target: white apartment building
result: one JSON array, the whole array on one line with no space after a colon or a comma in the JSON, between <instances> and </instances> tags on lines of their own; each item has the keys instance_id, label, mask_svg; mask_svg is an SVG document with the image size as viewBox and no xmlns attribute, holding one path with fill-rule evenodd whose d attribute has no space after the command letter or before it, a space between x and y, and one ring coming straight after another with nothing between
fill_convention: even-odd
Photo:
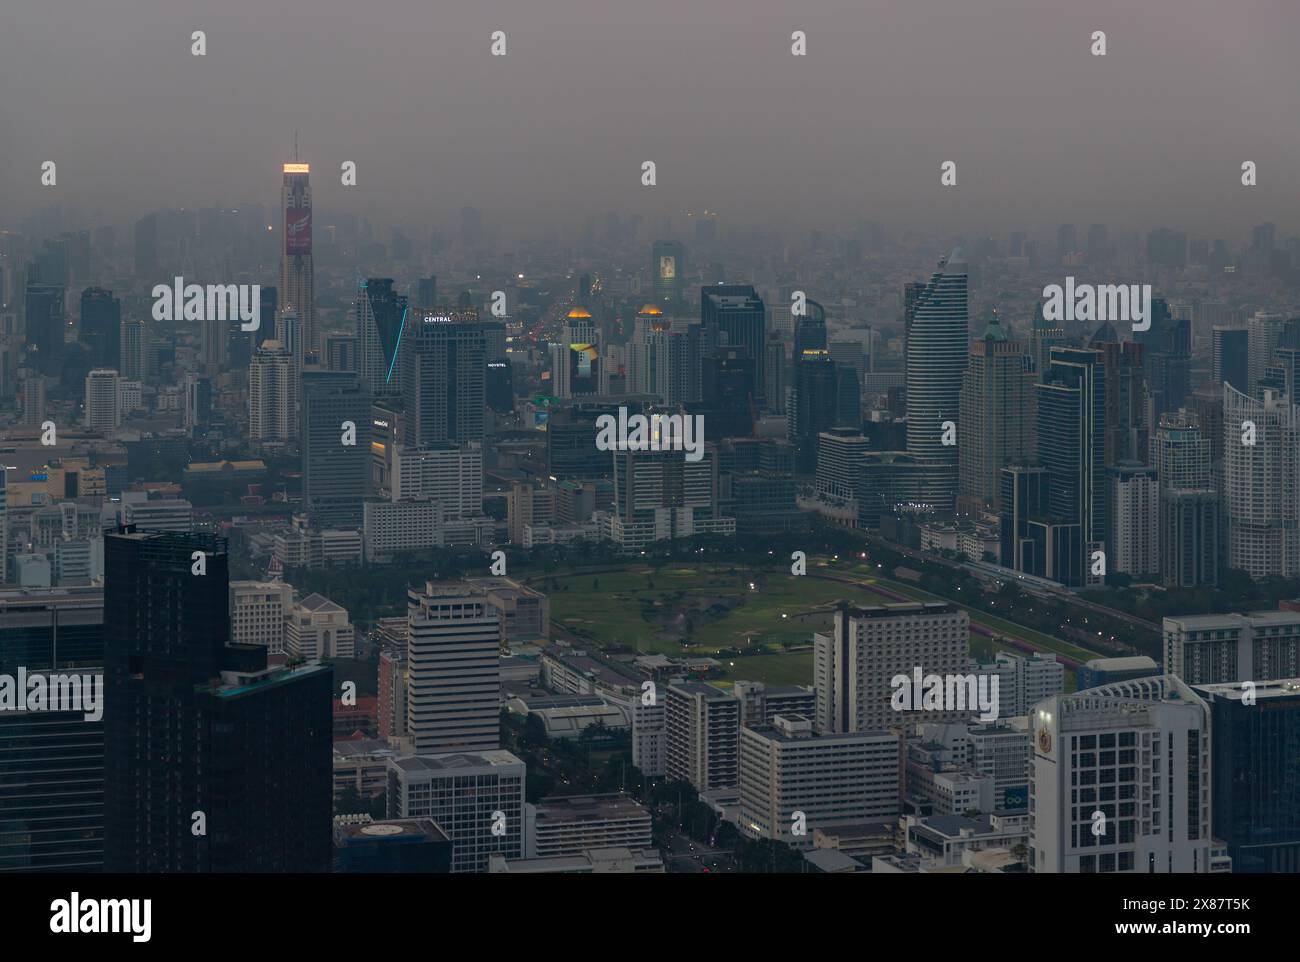
<instances>
[{"instance_id":1,"label":"white apartment building","mask_svg":"<svg viewBox=\"0 0 1300 962\"><path fill-rule=\"evenodd\" d=\"M644 705L640 697L631 698L631 720L633 765L647 778L664 776L666 772L667 739L666 718L666 708L663 699L656 699L654 705Z\"/></svg>"},{"instance_id":2,"label":"white apartment building","mask_svg":"<svg viewBox=\"0 0 1300 962\"><path fill-rule=\"evenodd\" d=\"M957 721L979 711L922 711L898 712L893 709L891 679L897 675L913 676L914 669L921 667L923 674L968 674L969 616L954 604L925 602L856 608L845 605L835 612L832 635L814 634L814 679L817 696L815 725L820 732L872 731L898 726L905 723Z\"/></svg>"},{"instance_id":3,"label":"white apartment building","mask_svg":"<svg viewBox=\"0 0 1300 962\"><path fill-rule=\"evenodd\" d=\"M89 372L85 379L85 424L88 429L99 432L111 437L121 423L121 409L119 395L119 376L117 370L97 368Z\"/></svg>"},{"instance_id":4,"label":"white apartment building","mask_svg":"<svg viewBox=\"0 0 1300 962\"><path fill-rule=\"evenodd\" d=\"M667 755L665 768L667 777L688 781L701 793L737 787L737 780L740 703L735 697L709 685L698 682L682 682L669 686L666 696Z\"/></svg>"},{"instance_id":5,"label":"white apartment building","mask_svg":"<svg viewBox=\"0 0 1300 962\"><path fill-rule=\"evenodd\" d=\"M1109 555L1107 559L1108 570L1137 576L1157 574L1160 570L1160 489L1157 467L1122 464L1109 471L1111 513L1109 520L1110 532Z\"/></svg>"},{"instance_id":6,"label":"white apartment building","mask_svg":"<svg viewBox=\"0 0 1300 962\"><path fill-rule=\"evenodd\" d=\"M739 788L740 792L739 828L750 837L775 839L800 848L811 848L813 831L897 815L900 809L900 737L896 732L883 731L830 734L814 733L811 720L801 715L777 715L771 725L740 728ZM799 835L793 834L800 814Z\"/></svg>"}]
</instances>

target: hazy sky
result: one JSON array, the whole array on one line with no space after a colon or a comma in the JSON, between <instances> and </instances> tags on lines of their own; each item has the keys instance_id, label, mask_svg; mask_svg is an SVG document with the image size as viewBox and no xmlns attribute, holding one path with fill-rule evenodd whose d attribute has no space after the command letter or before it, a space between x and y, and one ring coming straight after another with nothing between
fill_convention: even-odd
<instances>
[{"instance_id":1,"label":"hazy sky","mask_svg":"<svg viewBox=\"0 0 1300 962\"><path fill-rule=\"evenodd\" d=\"M1300 231L1299 0L908 0L324 0L3 0L0 4L0 227L53 200L117 218L160 207L278 201L279 167L299 130L302 159L311 161L318 219L327 224L331 209L366 213L378 222L446 223L465 205L480 206L493 223L527 227L552 217L574 222L609 209L671 212L708 206L732 223L774 222L840 228L869 219L948 230L1038 228L1066 221L1143 228L1164 224L1202 235L1236 237L1253 222L1276 220L1280 237ZM348 159L358 164L358 187L341 187L338 167ZM645 159L658 163L658 186L642 187L639 172ZM1257 162L1259 187L1241 187L1240 164ZM58 163L58 186L40 187L40 164ZM1107 31L1108 56L1090 55L1092 30ZM940 188L940 164L957 163L957 187ZM488 54L493 30L507 33L507 56ZM790 55L793 30L807 32L808 56ZM190 34L206 30L207 56L192 57Z\"/></svg>"}]
</instances>

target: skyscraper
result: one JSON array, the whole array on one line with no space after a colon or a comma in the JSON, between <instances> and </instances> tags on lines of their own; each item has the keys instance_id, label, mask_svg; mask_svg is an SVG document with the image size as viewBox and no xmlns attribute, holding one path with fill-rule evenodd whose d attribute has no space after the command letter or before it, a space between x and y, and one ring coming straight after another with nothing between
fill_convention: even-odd
<instances>
[{"instance_id":1,"label":"skyscraper","mask_svg":"<svg viewBox=\"0 0 1300 962\"><path fill-rule=\"evenodd\" d=\"M408 590L408 653L407 728L418 754L491 751L500 747L499 721L501 624L499 615L489 602L485 590L466 584L438 584L430 581L423 590Z\"/></svg>"},{"instance_id":2,"label":"skyscraper","mask_svg":"<svg viewBox=\"0 0 1300 962\"><path fill-rule=\"evenodd\" d=\"M121 422L121 417L119 397L119 377L117 371L108 369L93 369L85 379L85 424L90 430L100 432L111 438Z\"/></svg>"},{"instance_id":3,"label":"skyscraper","mask_svg":"<svg viewBox=\"0 0 1300 962\"><path fill-rule=\"evenodd\" d=\"M1223 501L1226 518L1226 563L1229 568L1245 570L1253 579L1300 576L1300 408L1273 389L1265 389L1262 401L1249 397L1225 383L1222 389L1224 393L1223 452Z\"/></svg>"},{"instance_id":4,"label":"skyscraper","mask_svg":"<svg viewBox=\"0 0 1300 962\"><path fill-rule=\"evenodd\" d=\"M319 339L314 308L314 278L312 248L312 200L309 180L310 164L295 162L284 164L281 207L284 227L284 233L278 294L280 310L295 310L302 322L302 355L319 352Z\"/></svg>"},{"instance_id":5,"label":"skyscraper","mask_svg":"<svg viewBox=\"0 0 1300 962\"><path fill-rule=\"evenodd\" d=\"M756 389L761 396L764 392L761 365L765 340L766 311L763 302L753 287L748 285L714 285L701 288L701 330L706 354L724 343L729 346L743 348L755 364Z\"/></svg>"},{"instance_id":6,"label":"skyscraper","mask_svg":"<svg viewBox=\"0 0 1300 962\"><path fill-rule=\"evenodd\" d=\"M681 310L684 305L685 282L684 278L685 266L684 246L679 242L673 241L656 241L652 246L652 259L651 266L652 288L655 303L670 313Z\"/></svg>"},{"instance_id":7,"label":"skyscraper","mask_svg":"<svg viewBox=\"0 0 1300 962\"><path fill-rule=\"evenodd\" d=\"M1243 393L1249 393L1249 370L1250 366L1249 331L1245 328L1231 328L1215 326L1212 332L1212 378L1216 387L1225 381Z\"/></svg>"},{"instance_id":8,"label":"skyscraper","mask_svg":"<svg viewBox=\"0 0 1300 962\"><path fill-rule=\"evenodd\" d=\"M1247 699L1244 687L1237 683L1192 686L1195 693L1210 705L1212 757L1212 828L1214 836L1227 844L1234 873L1259 872L1300 872L1300 771L1293 762L1300 754L1300 679L1256 682Z\"/></svg>"},{"instance_id":9,"label":"skyscraper","mask_svg":"<svg viewBox=\"0 0 1300 962\"><path fill-rule=\"evenodd\" d=\"M1049 504L1053 522L1077 528L1077 546L1070 549L1074 561L1056 578L1075 587L1091 576L1093 552L1103 548L1108 532L1104 456L1105 404L1105 372L1100 351L1072 348L1053 348L1047 382L1037 385L1038 457L1049 473Z\"/></svg>"},{"instance_id":10,"label":"skyscraper","mask_svg":"<svg viewBox=\"0 0 1300 962\"><path fill-rule=\"evenodd\" d=\"M971 346L969 363L962 380L958 439L959 459L959 494L987 506L995 506L1000 498L1001 471L1005 466L1033 459L1035 449L1035 435L1033 379L1021 344L1009 340L995 319Z\"/></svg>"},{"instance_id":11,"label":"skyscraper","mask_svg":"<svg viewBox=\"0 0 1300 962\"><path fill-rule=\"evenodd\" d=\"M64 348L65 310L64 297L66 292L62 286L28 282L25 293L25 335L28 351L32 355L31 365L46 376L58 377L61 372Z\"/></svg>"},{"instance_id":12,"label":"skyscraper","mask_svg":"<svg viewBox=\"0 0 1300 962\"><path fill-rule=\"evenodd\" d=\"M121 323L121 302L113 296L111 291L96 287L89 287L82 292L80 304L79 338L90 351L92 366L118 369Z\"/></svg>"},{"instance_id":13,"label":"skyscraper","mask_svg":"<svg viewBox=\"0 0 1300 962\"><path fill-rule=\"evenodd\" d=\"M354 302L358 349L359 370L365 387L373 396L401 394L401 373L398 358L408 313L407 299L394 291L392 278L371 278L361 285Z\"/></svg>"},{"instance_id":14,"label":"skyscraper","mask_svg":"<svg viewBox=\"0 0 1300 962\"><path fill-rule=\"evenodd\" d=\"M271 340L263 343L256 353L250 366L249 379L250 442L256 446L274 446L287 444L297 436L297 397L291 357L278 340Z\"/></svg>"},{"instance_id":15,"label":"skyscraper","mask_svg":"<svg viewBox=\"0 0 1300 962\"><path fill-rule=\"evenodd\" d=\"M413 448L448 442L460 444L483 441L485 432L487 349L485 332L473 311L450 314L422 312L410 324L399 365L403 368L401 387L405 409L401 443Z\"/></svg>"},{"instance_id":16,"label":"skyscraper","mask_svg":"<svg viewBox=\"0 0 1300 962\"><path fill-rule=\"evenodd\" d=\"M221 872L328 871L330 855L332 671L326 667L267 668L264 647L229 647L228 572L225 542L207 534L137 533L128 529L105 538L105 764L106 776L105 869L122 872Z\"/></svg>"},{"instance_id":17,"label":"skyscraper","mask_svg":"<svg viewBox=\"0 0 1300 962\"><path fill-rule=\"evenodd\" d=\"M952 463L955 469L958 458L957 446L943 444L944 421L956 422L959 415L961 383L967 360L968 313L967 296L967 271L963 253L959 247L940 261L924 291L917 296L906 344L907 438L908 452L918 458Z\"/></svg>"},{"instance_id":18,"label":"skyscraper","mask_svg":"<svg viewBox=\"0 0 1300 962\"><path fill-rule=\"evenodd\" d=\"M1152 458L1158 474L1160 489L1160 556L1162 579L1165 584L1187 587L1203 584L1216 584L1218 580L1220 513L1219 497L1211 473L1211 441L1203 432L1195 415L1185 411L1162 416L1152 447Z\"/></svg>"},{"instance_id":19,"label":"skyscraper","mask_svg":"<svg viewBox=\"0 0 1300 962\"><path fill-rule=\"evenodd\" d=\"M311 523L317 528L360 528L363 518L363 501L367 492L371 463L370 434L372 397L361 388L358 376L351 372L329 372L309 365L302 378L301 428L303 484L303 504Z\"/></svg>"}]
</instances>

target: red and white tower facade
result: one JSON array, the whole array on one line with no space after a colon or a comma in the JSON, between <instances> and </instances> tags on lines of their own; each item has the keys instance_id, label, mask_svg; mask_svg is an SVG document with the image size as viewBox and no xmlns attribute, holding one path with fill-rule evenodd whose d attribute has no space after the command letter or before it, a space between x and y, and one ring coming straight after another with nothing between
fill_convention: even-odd
<instances>
[{"instance_id":1,"label":"red and white tower facade","mask_svg":"<svg viewBox=\"0 0 1300 962\"><path fill-rule=\"evenodd\" d=\"M314 311L314 280L312 250L312 206L308 164L298 162L283 164L282 208L284 237L278 296L278 310L295 312L299 319L301 334L298 345L294 345L296 368L300 369L303 354L319 352L319 340Z\"/></svg>"}]
</instances>

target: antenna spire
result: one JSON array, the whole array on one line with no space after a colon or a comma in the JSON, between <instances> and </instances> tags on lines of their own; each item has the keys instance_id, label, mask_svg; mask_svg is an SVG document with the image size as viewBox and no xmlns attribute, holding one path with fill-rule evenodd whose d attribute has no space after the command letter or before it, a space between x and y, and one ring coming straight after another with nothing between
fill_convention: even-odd
<instances>
[{"instance_id":1,"label":"antenna spire","mask_svg":"<svg viewBox=\"0 0 1300 962\"><path fill-rule=\"evenodd\" d=\"M295 129L294 134L294 147L293 160L296 164L299 160L298 143L298 133Z\"/></svg>"}]
</instances>

